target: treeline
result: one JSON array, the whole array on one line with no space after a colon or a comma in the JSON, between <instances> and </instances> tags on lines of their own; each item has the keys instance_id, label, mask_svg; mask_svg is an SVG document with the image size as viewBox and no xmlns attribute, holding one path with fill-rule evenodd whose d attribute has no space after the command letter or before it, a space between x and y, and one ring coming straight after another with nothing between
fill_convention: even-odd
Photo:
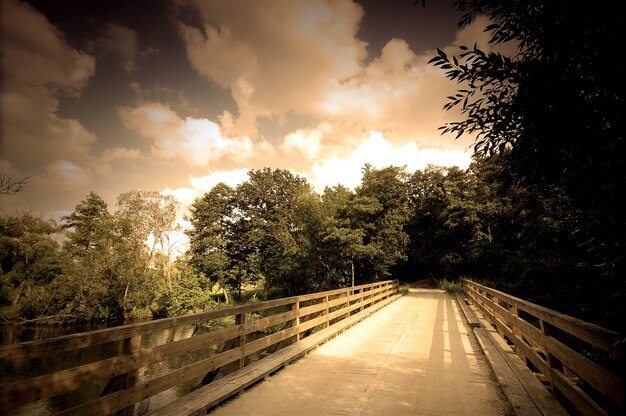
<instances>
[{"instance_id":1,"label":"treeline","mask_svg":"<svg viewBox=\"0 0 626 416\"><path fill-rule=\"evenodd\" d=\"M339 185L327 188L320 196L305 179L283 169L250 170L248 180L235 188L220 183L189 206L188 250L174 259L177 202L171 197L144 191L132 191L118 196L116 213L110 213L103 199L91 192L60 224L27 214L0 218L0 300L4 321L52 320L59 322L146 318L177 315L217 307L212 293L219 287L228 298L240 296L243 287L259 286L259 297L287 296L348 286L354 275L355 285L395 277L407 282L423 279L449 279L467 277L492 284L510 293L605 326L616 327L615 316L623 316L624 295L616 290L622 278L602 272L577 237L587 218L572 208L566 195L557 188L525 188L506 180L497 158L475 161L468 170L431 166L411 174L396 165L381 169L364 166L361 183L354 191Z\"/></svg>"}]
</instances>

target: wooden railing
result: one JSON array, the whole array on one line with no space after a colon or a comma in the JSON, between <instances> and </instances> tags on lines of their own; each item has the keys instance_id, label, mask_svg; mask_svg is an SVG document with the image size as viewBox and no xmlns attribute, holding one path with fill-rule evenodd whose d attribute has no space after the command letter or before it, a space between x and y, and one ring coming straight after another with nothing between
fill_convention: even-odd
<instances>
[{"instance_id":1,"label":"wooden railing","mask_svg":"<svg viewBox=\"0 0 626 416\"><path fill-rule=\"evenodd\" d=\"M621 415L626 414L625 406L624 357L626 342L624 335L523 300L483 285L467 280L462 280L463 291L467 298L484 316L489 323L503 336L522 359L559 401L570 411L584 415Z\"/></svg>"},{"instance_id":2,"label":"wooden railing","mask_svg":"<svg viewBox=\"0 0 626 416\"><path fill-rule=\"evenodd\" d=\"M261 359L326 327L331 326L398 293L399 287L398 281L384 281L354 287L220 309L202 313L150 321L37 341L0 346L0 363L3 377L0 383L0 413L9 412L45 399L56 400L57 404L68 394L90 386L91 395L80 395L87 400L79 403L62 403L56 414L88 415L124 413L132 415L137 403L184 383L193 382L199 385L210 383L224 375ZM158 345L142 346L142 338L159 331L190 326L195 329L192 336L178 340L166 340ZM177 358L182 360L182 365L164 374L146 380L146 370ZM90 351L95 348L110 351L107 358L89 361ZM14 377L9 375L24 365L35 367L35 373ZM205 352L204 357L194 362L186 362L185 358L197 352ZM59 369L58 362L74 362ZM57 362L52 367L46 362Z\"/></svg>"}]
</instances>

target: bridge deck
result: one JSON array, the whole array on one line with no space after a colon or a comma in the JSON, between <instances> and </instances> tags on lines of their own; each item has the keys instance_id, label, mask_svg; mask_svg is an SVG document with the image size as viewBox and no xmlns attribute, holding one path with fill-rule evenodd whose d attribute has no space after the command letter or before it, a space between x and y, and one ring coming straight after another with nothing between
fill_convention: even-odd
<instances>
[{"instance_id":1,"label":"bridge deck","mask_svg":"<svg viewBox=\"0 0 626 416\"><path fill-rule=\"evenodd\" d=\"M410 293L313 351L305 357L212 411L212 416L253 415L390 415L507 415L507 404L478 344L460 310L456 300L443 291L413 288Z\"/></svg>"}]
</instances>

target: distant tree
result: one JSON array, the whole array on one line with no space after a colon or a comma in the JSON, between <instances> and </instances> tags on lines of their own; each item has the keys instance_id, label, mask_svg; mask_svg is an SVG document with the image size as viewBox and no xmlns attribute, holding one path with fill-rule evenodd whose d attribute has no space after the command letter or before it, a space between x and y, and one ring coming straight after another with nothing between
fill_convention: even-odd
<instances>
[{"instance_id":1,"label":"distant tree","mask_svg":"<svg viewBox=\"0 0 626 416\"><path fill-rule=\"evenodd\" d=\"M185 258L178 258L175 263L175 267L174 272L177 276L176 283L172 289L168 292L166 306L166 311L168 316L176 316L200 312L214 308L216 303L212 297L212 291L206 287L205 278L194 270Z\"/></svg>"},{"instance_id":2,"label":"distant tree","mask_svg":"<svg viewBox=\"0 0 626 416\"><path fill-rule=\"evenodd\" d=\"M125 236L133 241L137 245L144 247L145 244L149 244L148 266L153 260L157 245L161 247L161 254L160 259L164 262L160 266L164 273L168 288L172 288L171 276L169 272L170 264L169 247L165 247L170 241L169 236L176 228L176 214L179 204L172 195L164 195L155 191L133 190L119 195L117 199L118 210L116 216L121 235Z\"/></svg>"},{"instance_id":3,"label":"distant tree","mask_svg":"<svg viewBox=\"0 0 626 416\"><path fill-rule=\"evenodd\" d=\"M301 213L303 203L308 203L310 196L314 191L305 179L286 170L265 168L250 171L248 180L237 187L235 195L234 212L236 217L231 226L232 232L228 250L239 271L249 280L261 279L264 283L263 296L266 300L270 290L276 284L299 292L297 285L293 285L292 277L300 272L296 270L302 257L307 257L305 227Z\"/></svg>"},{"instance_id":4,"label":"distant tree","mask_svg":"<svg viewBox=\"0 0 626 416\"><path fill-rule=\"evenodd\" d=\"M188 218L192 226L186 233L190 240L188 252L188 263L211 284L204 288L209 290L211 286L216 285L225 292L228 300L228 292L236 289L234 282L229 281L228 269L229 265L229 254L227 250L227 245L230 239L230 224L234 219L233 207L234 189L223 183L219 183L201 197L196 199L191 206Z\"/></svg>"},{"instance_id":5,"label":"distant tree","mask_svg":"<svg viewBox=\"0 0 626 416\"><path fill-rule=\"evenodd\" d=\"M109 212L107 203L96 192L91 192L77 204L73 212L62 218L62 228L66 230L67 239L64 243L64 250L72 258L71 267L67 275L57 281L59 291L66 300L64 311L71 319L85 321L123 318L122 298L124 285L120 281L118 273L119 253L115 251L116 229L114 219Z\"/></svg>"},{"instance_id":6,"label":"distant tree","mask_svg":"<svg viewBox=\"0 0 626 416\"><path fill-rule=\"evenodd\" d=\"M405 175L402 167L389 167L381 169L375 169L366 164L362 171L362 183L347 199L344 206L339 208L324 240L340 253L338 260L343 263L347 262L353 267L357 284L369 282L389 277L393 266L405 258L408 238L404 230L404 225L408 217L408 195Z\"/></svg>"},{"instance_id":7,"label":"distant tree","mask_svg":"<svg viewBox=\"0 0 626 416\"><path fill-rule=\"evenodd\" d=\"M479 223L471 178L463 171L456 167L427 166L427 168L414 172L408 182L410 199L410 215L405 227L410 239L408 270L402 272L418 274L413 278L454 279L467 273L471 243L479 237Z\"/></svg>"},{"instance_id":8,"label":"distant tree","mask_svg":"<svg viewBox=\"0 0 626 416\"><path fill-rule=\"evenodd\" d=\"M57 312L58 300L57 294L51 287L51 283L59 276L64 274L68 268L68 262L66 257L62 255L59 244L54 237L60 230L54 221L44 219L28 213L15 216L0 215L0 305L8 307L2 314L11 318L33 319L43 314L53 314Z\"/></svg>"},{"instance_id":9,"label":"distant tree","mask_svg":"<svg viewBox=\"0 0 626 416\"><path fill-rule=\"evenodd\" d=\"M68 236L69 240L66 244L66 247L75 254L80 255L87 251L98 250L102 251L108 249L113 230L111 222L111 214L109 213L107 204L100 196L91 191L88 196L78 204L73 212L63 217L62 218L62 228L68 230Z\"/></svg>"}]
</instances>

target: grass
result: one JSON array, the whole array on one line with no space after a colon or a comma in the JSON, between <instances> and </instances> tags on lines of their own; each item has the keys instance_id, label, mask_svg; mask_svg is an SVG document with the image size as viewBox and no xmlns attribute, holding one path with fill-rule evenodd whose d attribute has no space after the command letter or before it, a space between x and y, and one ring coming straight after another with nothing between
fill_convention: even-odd
<instances>
[{"instance_id":1,"label":"grass","mask_svg":"<svg viewBox=\"0 0 626 416\"><path fill-rule=\"evenodd\" d=\"M462 291L462 287L460 283L454 281L450 281L444 278L445 279L440 279L436 281L436 287L439 289L447 291L449 293L461 293Z\"/></svg>"},{"instance_id":2,"label":"grass","mask_svg":"<svg viewBox=\"0 0 626 416\"><path fill-rule=\"evenodd\" d=\"M409 285L407 284L401 284L399 288L399 293L402 295L407 295L409 292Z\"/></svg>"}]
</instances>

